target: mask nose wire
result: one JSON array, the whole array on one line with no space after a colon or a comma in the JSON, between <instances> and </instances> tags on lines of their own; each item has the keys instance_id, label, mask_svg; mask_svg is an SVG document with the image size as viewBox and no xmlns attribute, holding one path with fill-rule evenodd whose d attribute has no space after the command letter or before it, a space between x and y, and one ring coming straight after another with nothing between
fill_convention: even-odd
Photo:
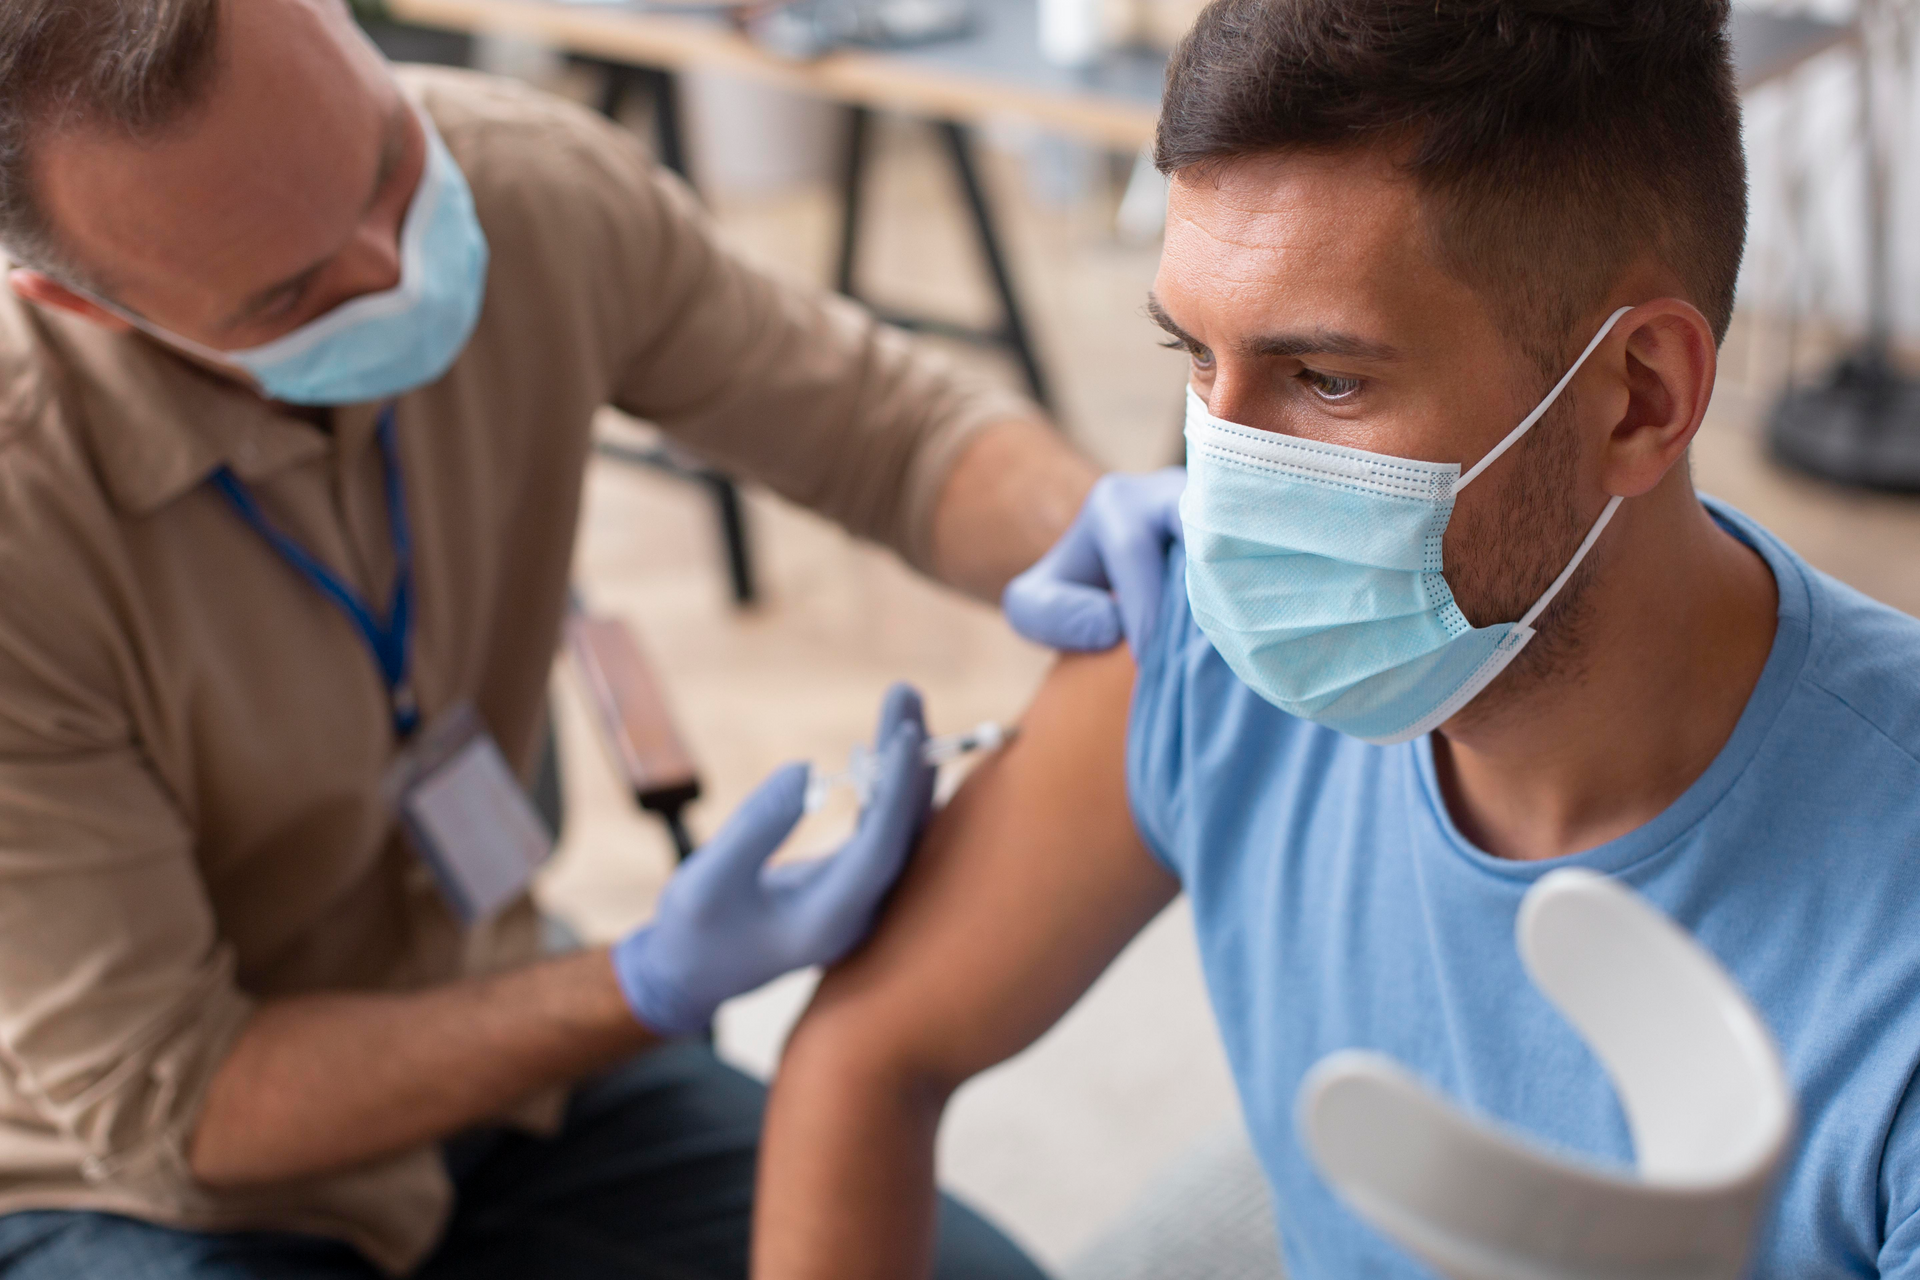
<instances>
[{"instance_id":1,"label":"mask nose wire","mask_svg":"<svg viewBox=\"0 0 1920 1280\"><path fill-rule=\"evenodd\" d=\"M1634 308L1629 306L1618 309L1609 317L1573 364L1534 410L1512 431L1477 463L1458 479L1452 488L1455 493L1464 488L1521 439L1555 402L1587 359L1620 319Z\"/></svg>"}]
</instances>

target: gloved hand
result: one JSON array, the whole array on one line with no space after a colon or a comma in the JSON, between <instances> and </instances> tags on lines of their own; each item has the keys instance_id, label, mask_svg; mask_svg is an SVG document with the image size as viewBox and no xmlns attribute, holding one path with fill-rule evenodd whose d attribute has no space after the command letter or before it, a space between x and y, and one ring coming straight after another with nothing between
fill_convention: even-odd
<instances>
[{"instance_id":1,"label":"gloved hand","mask_svg":"<svg viewBox=\"0 0 1920 1280\"><path fill-rule=\"evenodd\" d=\"M1097 482L1071 528L1041 560L1010 583L1003 596L1003 610L1013 628L1026 638L1053 648L1074 651L1102 651L1126 638L1136 657L1153 630L1163 589L1167 547L1183 535L1177 506L1187 478L1185 468L1172 467L1146 474L1109 474Z\"/></svg>"},{"instance_id":2,"label":"gloved hand","mask_svg":"<svg viewBox=\"0 0 1920 1280\"><path fill-rule=\"evenodd\" d=\"M852 838L829 858L770 868L764 865L802 818L809 767L794 764L775 773L743 803L719 834L693 854L664 890L655 919L615 945L612 960L621 989L637 1019L664 1037L691 1034L707 1026L719 1004L795 969L835 962L863 940L873 923L877 906L901 872L931 804L935 770L922 760L926 736L921 698L911 687L895 685L885 698L874 748L880 762L877 781Z\"/></svg>"}]
</instances>

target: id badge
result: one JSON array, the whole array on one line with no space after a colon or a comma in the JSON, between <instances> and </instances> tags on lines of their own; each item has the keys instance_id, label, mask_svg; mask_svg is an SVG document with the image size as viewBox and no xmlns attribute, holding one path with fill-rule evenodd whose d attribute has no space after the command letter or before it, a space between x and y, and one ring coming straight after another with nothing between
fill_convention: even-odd
<instances>
[{"instance_id":1,"label":"id badge","mask_svg":"<svg viewBox=\"0 0 1920 1280\"><path fill-rule=\"evenodd\" d=\"M437 718L388 766L383 785L388 803L397 814L412 846L430 868L448 904L468 927L485 921L522 895L553 850L553 840L472 704L462 703Z\"/></svg>"}]
</instances>

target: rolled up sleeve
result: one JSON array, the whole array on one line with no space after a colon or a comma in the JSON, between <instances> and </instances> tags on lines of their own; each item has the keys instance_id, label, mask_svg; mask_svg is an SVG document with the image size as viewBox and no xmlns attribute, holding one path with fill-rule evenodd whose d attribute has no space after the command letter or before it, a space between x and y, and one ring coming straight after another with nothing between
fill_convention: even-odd
<instances>
[{"instance_id":1,"label":"rolled up sleeve","mask_svg":"<svg viewBox=\"0 0 1920 1280\"><path fill-rule=\"evenodd\" d=\"M0 1051L15 1079L15 1098L84 1152L80 1174L99 1191L186 1212L199 1196L186 1162L187 1145L209 1081L250 1012L250 1003L234 985L232 953L220 943L184 820L136 752L130 747L49 759L0 758L0 960Z\"/></svg>"},{"instance_id":2,"label":"rolled up sleeve","mask_svg":"<svg viewBox=\"0 0 1920 1280\"><path fill-rule=\"evenodd\" d=\"M653 167L626 136L606 128L592 148L613 280L624 292L631 342L617 359L614 402L716 464L754 479L865 537L888 544L923 571L931 565L934 510L953 465L977 432L996 421L1041 416L1032 403L887 325L846 299L780 279L724 247L682 183Z\"/></svg>"}]
</instances>

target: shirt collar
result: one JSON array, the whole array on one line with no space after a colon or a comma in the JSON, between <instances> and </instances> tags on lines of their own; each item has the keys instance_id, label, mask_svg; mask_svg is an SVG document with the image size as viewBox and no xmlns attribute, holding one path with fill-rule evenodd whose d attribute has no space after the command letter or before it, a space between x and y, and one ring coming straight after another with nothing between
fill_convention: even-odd
<instances>
[{"instance_id":1,"label":"shirt collar","mask_svg":"<svg viewBox=\"0 0 1920 1280\"><path fill-rule=\"evenodd\" d=\"M223 465L249 483L328 454L336 441L252 392L195 365L142 334L115 334L74 317L41 309L46 331L72 376L89 450L115 503L131 515L148 515L197 487ZM370 435L374 409L364 406L336 414L343 445Z\"/></svg>"}]
</instances>

